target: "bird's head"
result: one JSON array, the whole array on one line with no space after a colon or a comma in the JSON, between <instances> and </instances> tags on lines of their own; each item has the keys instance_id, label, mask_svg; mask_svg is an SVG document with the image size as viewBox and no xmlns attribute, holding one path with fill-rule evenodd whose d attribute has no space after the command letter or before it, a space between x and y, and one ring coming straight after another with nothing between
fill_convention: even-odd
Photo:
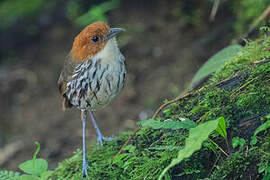
<instances>
[{"instance_id":1,"label":"bird's head","mask_svg":"<svg viewBox=\"0 0 270 180\"><path fill-rule=\"evenodd\" d=\"M98 53L103 49L108 41L120 32L124 31L124 29L120 28L110 28L109 25L103 22L96 22L91 24L86 27L78 34L74 40L73 45L71 52L72 59L78 61L83 61L95 56Z\"/></svg>"}]
</instances>

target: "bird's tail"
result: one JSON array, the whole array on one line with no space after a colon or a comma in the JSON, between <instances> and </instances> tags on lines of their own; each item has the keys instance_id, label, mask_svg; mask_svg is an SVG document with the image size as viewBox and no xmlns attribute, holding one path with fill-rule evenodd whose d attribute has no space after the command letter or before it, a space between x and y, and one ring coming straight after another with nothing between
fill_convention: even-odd
<instances>
[{"instance_id":1,"label":"bird's tail","mask_svg":"<svg viewBox=\"0 0 270 180\"><path fill-rule=\"evenodd\" d=\"M67 108L71 108L73 106L68 99L64 96L62 99L62 109L64 112Z\"/></svg>"}]
</instances>

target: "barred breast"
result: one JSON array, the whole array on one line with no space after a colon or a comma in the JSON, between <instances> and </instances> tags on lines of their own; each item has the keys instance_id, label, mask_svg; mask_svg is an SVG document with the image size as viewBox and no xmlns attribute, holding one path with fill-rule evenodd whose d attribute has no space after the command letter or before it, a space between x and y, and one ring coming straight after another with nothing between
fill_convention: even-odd
<instances>
[{"instance_id":1,"label":"barred breast","mask_svg":"<svg viewBox=\"0 0 270 180\"><path fill-rule=\"evenodd\" d=\"M126 75L125 60L124 56L120 53L118 57L113 57L117 59L109 60L105 59L98 56L90 60L85 61L81 64L76 67L72 76L72 80L67 83L66 96L69 100L72 105L80 109L89 109L93 111L103 108L111 102L111 100L115 98L123 87Z\"/></svg>"}]
</instances>

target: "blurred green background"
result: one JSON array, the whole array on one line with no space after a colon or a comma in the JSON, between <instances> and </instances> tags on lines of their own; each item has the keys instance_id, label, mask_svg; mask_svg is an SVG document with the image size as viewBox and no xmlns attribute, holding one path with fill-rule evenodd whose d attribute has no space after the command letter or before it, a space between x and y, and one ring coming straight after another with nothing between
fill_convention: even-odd
<instances>
[{"instance_id":1,"label":"blurred green background","mask_svg":"<svg viewBox=\"0 0 270 180\"><path fill-rule=\"evenodd\" d=\"M16 54L16 48L22 44L27 42L40 34L43 29L51 27L56 23L70 23L74 26L79 27L83 27L95 21L109 21L109 13L114 10L123 8L122 4L129 3L119 0L102 1L94 0L66 0L68 1L60 0L3 0L0 4L0 15L1 21L0 25L1 39L1 55L7 55L7 56ZM270 0L246 0L242 1L224 0L206 0L201 2L182 0L177 3L177 6L171 8L167 13L164 22L168 18L177 18L183 21L182 23L194 25L199 24L205 14L205 10L210 11L216 2L217 3L219 14L226 9L226 13L230 13L234 19L233 26L234 35L239 35L244 32L250 27L256 23L256 19L259 17L269 4ZM155 6L159 2L157 1L151 0L147 2L141 0L137 0L135 3ZM169 4L177 2L172 0L163 4ZM133 0L130 5L135 2ZM208 5L208 9L204 7ZM140 13L139 8L137 13Z\"/></svg>"},{"instance_id":2,"label":"blurred green background","mask_svg":"<svg viewBox=\"0 0 270 180\"><path fill-rule=\"evenodd\" d=\"M269 25L269 16L260 20L260 16L270 4L270 0L244 0L240 1L228 0L206 0L202 1L190 0L147 0L112 0L108 1L90 0L2 0L0 4L0 160L0 168L15 170L19 164L32 156L33 143L36 139L41 142L41 156L49 160L50 168L56 167L57 162L71 155L81 145L81 124L78 111L74 110L63 113L57 87L57 81L62 64L72 45L73 38L79 33L82 28L94 21L105 21L113 27L124 27L127 31L118 37L118 41L122 52L126 57L128 72L127 84L120 96L107 108L96 113L96 118L101 128L107 136L118 133L119 131L134 128L137 121L151 116L153 112L166 98L170 99L180 94L189 84L194 74L205 61L219 50L233 42L239 42L251 29L256 28L249 38L256 38L256 29L263 25ZM88 140L95 139L95 132L89 121L87 133Z\"/></svg>"}]
</instances>

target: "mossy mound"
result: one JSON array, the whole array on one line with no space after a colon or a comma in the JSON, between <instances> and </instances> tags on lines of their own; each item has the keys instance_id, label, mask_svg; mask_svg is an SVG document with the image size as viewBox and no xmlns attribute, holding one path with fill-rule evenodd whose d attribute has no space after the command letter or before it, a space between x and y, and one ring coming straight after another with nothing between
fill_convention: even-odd
<instances>
[{"instance_id":1,"label":"mossy mound","mask_svg":"<svg viewBox=\"0 0 270 180\"><path fill-rule=\"evenodd\" d=\"M228 137L227 144L224 139L216 133L211 134L211 141L205 141L201 149L193 154L190 158L186 159L179 164L170 169L165 175L164 179L261 179L266 176L266 170L270 165L270 129L260 132L257 136L257 142L250 143L252 137L257 127L264 123L270 113L270 38L265 35L255 41L249 42L247 46L236 56L231 60L198 89L190 92L167 107L166 113L155 118L155 120L164 122L181 121L183 117L189 119L197 123L201 123L221 117L225 117ZM184 146L184 142L188 134L188 130L184 129L162 128L154 128L141 127L131 139L121 154L113 158L127 139L130 133L123 133L113 142L109 142L102 146L93 145L88 152L87 157L90 167L88 171L89 179L130 179L134 180L149 179L157 179L163 170L177 155L178 150ZM74 156L60 163L54 172L53 179L80 179L81 173L82 158L81 151L76 151ZM244 142L239 146L232 149L232 139L235 137L243 138ZM212 142L218 145L214 147Z\"/></svg>"}]
</instances>

